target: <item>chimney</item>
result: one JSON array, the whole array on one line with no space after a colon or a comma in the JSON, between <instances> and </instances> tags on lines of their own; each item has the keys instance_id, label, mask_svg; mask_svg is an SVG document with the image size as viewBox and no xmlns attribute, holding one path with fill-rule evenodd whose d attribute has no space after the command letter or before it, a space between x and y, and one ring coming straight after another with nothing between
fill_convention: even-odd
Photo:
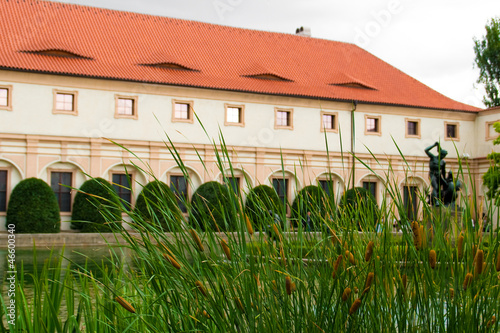
<instances>
[{"instance_id":1,"label":"chimney","mask_svg":"<svg viewBox=\"0 0 500 333\"><path fill-rule=\"evenodd\" d=\"M306 37L311 37L311 29L308 27L301 27L296 29L296 35L298 35Z\"/></svg>"}]
</instances>

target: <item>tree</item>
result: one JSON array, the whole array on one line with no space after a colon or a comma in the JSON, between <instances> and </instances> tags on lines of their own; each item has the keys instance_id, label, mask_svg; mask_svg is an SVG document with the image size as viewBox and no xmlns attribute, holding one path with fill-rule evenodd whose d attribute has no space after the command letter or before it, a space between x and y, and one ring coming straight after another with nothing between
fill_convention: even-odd
<instances>
[{"instance_id":1,"label":"tree","mask_svg":"<svg viewBox=\"0 0 500 333\"><path fill-rule=\"evenodd\" d=\"M245 206L245 213L254 224L257 230L262 230L275 219L274 214L282 212L283 208L283 204L276 192L274 188L266 185L259 185L254 188L248 193ZM272 215L268 213L271 211Z\"/></svg>"},{"instance_id":2,"label":"tree","mask_svg":"<svg viewBox=\"0 0 500 333\"><path fill-rule=\"evenodd\" d=\"M483 176L483 183L487 188L486 195L489 199L494 201L497 206L500 206L500 153L492 152L487 157L490 161L490 166L487 172ZM493 124L495 131L500 134L500 122L498 122ZM494 146L500 144L500 136L493 141Z\"/></svg>"},{"instance_id":3,"label":"tree","mask_svg":"<svg viewBox=\"0 0 500 333\"><path fill-rule=\"evenodd\" d=\"M60 232L60 215L58 203L53 191L47 183L40 179L34 178L28 178L18 183L12 192L8 207L6 219L6 225L15 224L15 233L56 233Z\"/></svg>"},{"instance_id":4,"label":"tree","mask_svg":"<svg viewBox=\"0 0 500 333\"><path fill-rule=\"evenodd\" d=\"M305 187L297 193L297 195L292 205L291 214L293 219L299 222L308 220L308 213L311 214L310 218L312 225L309 227L313 230L320 230L319 225L314 224L325 214L326 210L326 206L329 202L324 191L320 186L310 185Z\"/></svg>"},{"instance_id":5,"label":"tree","mask_svg":"<svg viewBox=\"0 0 500 333\"><path fill-rule=\"evenodd\" d=\"M500 98L499 94L500 86L500 18L494 18L485 26L486 30L486 35L480 40L474 39L474 49L476 56L475 62L480 71L480 75L477 82L485 85L486 95L482 100L487 107L500 106Z\"/></svg>"},{"instance_id":6,"label":"tree","mask_svg":"<svg viewBox=\"0 0 500 333\"><path fill-rule=\"evenodd\" d=\"M211 181L203 184L196 190L192 197L192 211L193 219L192 224L198 224L202 230L225 231L234 231L236 228L236 212L232 206L228 187L214 181Z\"/></svg>"},{"instance_id":7,"label":"tree","mask_svg":"<svg viewBox=\"0 0 500 333\"><path fill-rule=\"evenodd\" d=\"M107 222L117 222L121 220L121 214L118 209L119 205L119 199L114 189L109 182L102 178L94 178L84 182L75 196L72 212L72 219L71 228L80 230L83 232L109 232L113 230Z\"/></svg>"}]
</instances>

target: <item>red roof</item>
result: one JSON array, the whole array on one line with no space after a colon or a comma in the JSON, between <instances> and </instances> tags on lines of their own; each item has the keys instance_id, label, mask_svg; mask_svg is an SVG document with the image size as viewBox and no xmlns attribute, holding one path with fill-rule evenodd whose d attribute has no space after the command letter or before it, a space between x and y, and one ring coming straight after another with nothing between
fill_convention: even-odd
<instances>
[{"instance_id":1,"label":"red roof","mask_svg":"<svg viewBox=\"0 0 500 333\"><path fill-rule=\"evenodd\" d=\"M281 33L275 33L228 27L198 22L45 1L19 0L0 0L0 68L59 74L207 88L215 89L344 101L356 100L360 102L475 112L480 109L450 99L426 86L357 46L352 44Z\"/></svg>"}]
</instances>

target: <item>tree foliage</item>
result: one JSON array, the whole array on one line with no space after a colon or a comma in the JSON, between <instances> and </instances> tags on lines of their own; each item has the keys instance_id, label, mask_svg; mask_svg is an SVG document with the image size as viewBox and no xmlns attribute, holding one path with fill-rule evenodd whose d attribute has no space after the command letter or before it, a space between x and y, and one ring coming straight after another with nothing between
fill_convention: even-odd
<instances>
[{"instance_id":1,"label":"tree foliage","mask_svg":"<svg viewBox=\"0 0 500 333\"><path fill-rule=\"evenodd\" d=\"M83 232L110 232L112 229L107 222L112 221L116 222L121 220L121 216L120 212L117 208L119 204L118 196L110 183L102 178L94 178L84 182L75 196L72 212L72 219L71 228L80 230Z\"/></svg>"},{"instance_id":2,"label":"tree foliage","mask_svg":"<svg viewBox=\"0 0 500 333\"><path fill-rule=\"evenodd\" d=\"M257 230L261 230L271 222L266 219L274 219L274 215L270 215L269 211L273 212L273 214L280 213L283 209L283 205L274 188L266 185L260 185L255 187L248 193L245 206L245 213L254 224Z\"/></svg>"},{"instance_id":3,"label":"tree foliage","mask_svg":"<svg viewBox=\"0 0 500 333\"><path fill-rule=\"evenodd\" d=\"M368 190L362 187L355 187L346 191L342 196L338 212L342 215L345 220L356 220L359 225L374 227L377 223L380 216L380 210L374 197Z\"/></svg>"},{"instance_id":4,"label":"tree foliage","mask_svg":"<svg viewBox=\"0 0 500 333\"><path fill-rule=\"evenodd\" d=\"M500 106L500 98L499 94L500 86L500 18L494 18L485 26L486 30L486 35L480 40L474 39L475 62L480 71L480 75L477 82L484 84L486 92L486 96L484 96L483 101L487 107Z\"/></svg>"},{"instance_id":5,"label":"tree foliage","mask_svg":"<svg viewBox=\"0 0 500 333\"><path fill-rule=\"evenodd\" d=\"M29 178L23 180L16 185L11 194L6 217L6 225L15 224L15 233L56 233L60 231L60 215L58 203L53 191L45 181L35 178Z\"/></svg>"},{"instance_id":6,"label":"tree foliage","mask_svg":"<svg viewBox=\"0 0 500 333\"><path fill-rule=\"evenodd\" d=\"M203 184L196 190L192 197L192 224L197 224L202 230L225 231L231 231L235 230L236 224L236 213L231 204L230 192L228 187L214 181L211 181Z\"/></svg>"},{"instance_id":7,"label":"tree foliage","mask_svg":"<svg viewBox=\"0 0 500 333\"><path fill-rule=\"evenodd\" d=\"M307 220L307 213L310 212L311 216L310 218L312 223L315 224L315 222L319 221L320 217L325 215L326 207L329 203L325 193L321 187L313 185L305 186L301 191L298 192L296 197L292 205L292 209L291 214L292 218L301 221ZM310 227L314 230L319 229L319 225L313 225Z\"/></svg>"},{"instance_id":8,"label":"tree foliage","mask_svg":"<svg viewBox=\"0 0 500 333\"><path fill-rule=\"evenodd\" d=\"M500 206L500 153L492 152L487 157L490 161L490 166L487 172L483 176L483 183L487 188L486 195L489 199L493 200L497 206ZM500 123L498 122L493 125L496 132L500 134ZM500 136L498 136L493 142L494 146L500 144Z\"/></svg>"}]
</instances>

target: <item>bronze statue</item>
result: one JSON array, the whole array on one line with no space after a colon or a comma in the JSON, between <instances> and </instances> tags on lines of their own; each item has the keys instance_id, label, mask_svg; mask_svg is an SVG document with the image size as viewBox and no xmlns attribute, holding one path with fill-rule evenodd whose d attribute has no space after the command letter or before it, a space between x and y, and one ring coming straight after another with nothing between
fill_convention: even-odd
<instances>
[{"instance_id":1,"label":"bronze statue","mask_svg":"<svg viewBox=\"0 0 500 333\"><path fill-rule=\"evenodd\" d=\"M439 206L441 204L447 206L455 202L457 195L457 191L459 191L461 187L460 181L455 181L451 170L446 176L446 163L444 160L448 153L446 150L442 149L439 143L435 142L434 144L426 148L425 151L427 155L430 159L429 164L429 175L431 182L431 188L432 186L429 203L435 206ZM434 147L437 147L438 153L436 156L430 152Z\"/></svg>"}]
</instances>

